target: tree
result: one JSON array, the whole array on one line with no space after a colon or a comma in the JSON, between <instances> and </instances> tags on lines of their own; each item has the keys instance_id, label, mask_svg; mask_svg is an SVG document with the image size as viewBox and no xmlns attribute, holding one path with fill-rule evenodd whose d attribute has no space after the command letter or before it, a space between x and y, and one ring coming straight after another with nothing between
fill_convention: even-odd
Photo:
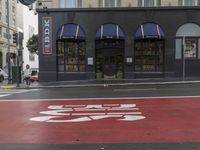
<instances>
[{"instance_id":1,"label":"tree","mask_svg":"<svg viewBox=\"0 0 200 150\"><path fill-rule=\"evenodd\" d=\"M34 36L30 37L26 44L26 46L30 52L31 53L39 54L38 53L38 35L32 35Z\"/></svg>"}]
</instances>

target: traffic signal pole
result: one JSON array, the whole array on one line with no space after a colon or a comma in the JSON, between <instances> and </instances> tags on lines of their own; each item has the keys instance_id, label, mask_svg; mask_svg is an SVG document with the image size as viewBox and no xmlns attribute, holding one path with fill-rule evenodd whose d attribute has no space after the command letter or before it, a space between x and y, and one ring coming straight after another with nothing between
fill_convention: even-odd
<instances>
[{"instance_id":1,"label":"traffic signal pole","mask_svg":"<svg viewBox=\"0 0 200 150\"><path fill-rule=\"evenodd\" d=\"M17 38L16 42L17 54L17 87L19 87L19 81L20 83L19 78L19 35L20 34L16 33L16 40Z\"/></svg>"},{"instance_id":2,"label":"traffic signal pole","mask_svg":"<svg viewBox=\"0 0 200 150\"><path fill-rule=\"evenodd\" d=\"M8 56L7 54L8 60L7 58L8 62L8 84L12 83L11 82L11 69L10 54L10 27L9 12L9 0L7 0L7 19L6 17L7 21L7 38L8 48L7 52Z\"/></svg>"}]
</instances>

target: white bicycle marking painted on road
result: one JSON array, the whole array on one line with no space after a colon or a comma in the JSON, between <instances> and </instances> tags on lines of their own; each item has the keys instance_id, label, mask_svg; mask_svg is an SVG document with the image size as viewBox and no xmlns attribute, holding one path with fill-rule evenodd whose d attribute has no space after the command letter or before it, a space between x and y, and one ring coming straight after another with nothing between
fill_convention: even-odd
<instances>
[{"instance_id":1,"label":"white bicycle marking painted on road","mask_svg":"<svg viewBox=\"0 0 200 150\"><path fill-rule=\"evenodd\" d=\"M99 104L97 105L52 105L47 108L50 110L40 112L40 114L46 115L48 116L42 116L30 118L31 121L44 122L52 122L56 123L61 122L75 122L82 122L98 120L110 118L116 118L117 121L135 121L145 119L146 117L142 115L142 113L138 111L139 109L140 108L136 108L136 104Z\"/></svg>"}]
</instances>

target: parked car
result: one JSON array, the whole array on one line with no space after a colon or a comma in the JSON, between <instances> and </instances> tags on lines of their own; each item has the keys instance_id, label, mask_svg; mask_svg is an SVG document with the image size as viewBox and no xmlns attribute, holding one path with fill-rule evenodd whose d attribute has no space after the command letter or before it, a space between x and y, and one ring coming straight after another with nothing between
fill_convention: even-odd
<instances>
[{"instance_id":1,"label":"parked car","mask_svg":"<svg viewBox=\"0 0 200 150\"><path fill-rule=\"evenodd\" d=\"M31 82L38 81L38 69L32 68L32 71L30 79Z\"/></svg>"},{"instance_id":2,"label":"parked car","mask_svg":"<svg viewBox=\"0 0 200 150\"><path fill-rule=\"evenodd\" d=\"M0 82L3 82L5 80L3 79L8 79L8 75L4 70L0 68Z\"/></svg>"}]
</instances>

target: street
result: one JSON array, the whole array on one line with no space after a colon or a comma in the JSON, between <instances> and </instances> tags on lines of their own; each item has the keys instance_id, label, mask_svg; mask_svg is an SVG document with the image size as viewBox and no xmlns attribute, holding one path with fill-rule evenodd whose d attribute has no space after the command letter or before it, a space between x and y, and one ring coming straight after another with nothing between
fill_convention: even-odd
<instances>
[{"instance_id":1,"label":"street","mask_svg":"<svg viewBox=\"0 0 200 150\"><path fill-rule=\"evenodd\" d=\"M76 150L100 150L104 149L111 150L163 150L198 150L200 146L200 123L199 119L200 109L200 84L170 84L168 85L110 86L100 87L53 88L37 89L1 89L0 92L0 145L0 150L8 150L12 149L19 150L39 149L44 150L59 150L63 149Z\"/></svg>"}]
</instances>

